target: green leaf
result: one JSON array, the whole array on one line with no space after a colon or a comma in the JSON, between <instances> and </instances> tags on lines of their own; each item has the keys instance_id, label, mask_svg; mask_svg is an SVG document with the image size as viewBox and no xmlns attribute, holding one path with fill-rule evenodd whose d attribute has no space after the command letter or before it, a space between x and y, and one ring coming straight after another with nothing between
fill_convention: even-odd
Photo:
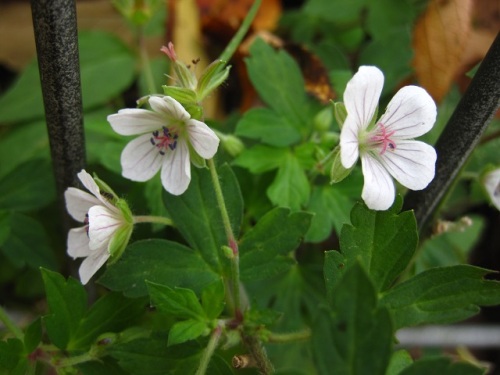
<instances>
[{"instance_id":1,"label":"green leaf","mask_svg":"<svg viewBox=\"0 0 500 375\"><path fill-rule=\"evenodd\" d=\"M11 229L11 214L7 211L4 210L0 210L0 247L3 245L10 235Z\"/></svg>"},{"instance_id":2,"label":"green leaf","mask_svg":"<svg viewBox=\"0 0 500 375\"><path fill-rule=\"evenodd\" d=\"M245 149L233 162L234 165L249 169L253 174L258 174L278 168L283 163L287 156L288 150L284 148L278 148L262 145L257 145L249 149Z\"/></svg>"},{"instance_id":3,"label":"green leaf","mask_svg":"<svg viewBox=\"0 0 500 375\"><path fill-rule=\"evenodd\" d=\"M340 241L341 252L344 258L343 263L347 268L359 258L368 271L378 290L382 291L388 288L407 266L413 255L418 241L416 222L412 211L408 211L398 214L403 201L398 197L394 205L388 211L376 211L370 210L362 203L356 204L352 210L351 215L352 225L344 225L341 232Z\"/></svg>"},{"instance_id":4,"label":"green leaf","mask_svg":"<svg viewBox=\"0 0 500 375\"><path fill-rule=\"evenodd\" d=\"M24 341L25 353L29 353L33 352L41 341L42 337L42 327L41 318L39 317L33 321L26 329L24 336Z\"/></svg>"},{"instance_id":5,"label":"green leaf","mask_svg":"<svg viewBox=\"0 0 500 375\"><path fill-rule=\"evenodd\" d=\"M10 339L0 341L0 373L3 374L15 375L18 374L20 375L25 373L19 371L27 366L27 359L23 352L23 343L18 339L12 338L8 338Z\"/></svg>"},{"instance_id":6,"label":"green leaf","mask_svg":"<svg viewBox=\"0 0 500 375\"><path fill-rule=\"evenodd\" d=\"M486 280L482 278L491 271L467 265L458 265L456 266L430 269L419 274L387 291L382 295L380 303L388 308L392 313L395 326L398 329L402 327L412 326L425 323L451 323L463 320L478 313L479 309L478 305L485 306L500 304L500 282Z\"/></svg>"},{"instance_id":7,"label":"green leaf","mask_svg":"<svg viewBox=\"0 0 500 375\"><path fill-rule=\"evenodd\" d=\"M339 374L359 374L384 375L391 355L392 337L393 332L390 314L386 308L377 306L377 296L375 287L362 267L360 263L356 263L347 271L336 287L333 296L331 311L324 309L320 311L313 328L312 342L315 361L320 375Z\"/></svg>"},{"instance_id":8,"label":"green leaf","mask_svg":"<svg viewBox=\"0 0 500 375\"><path fill-rule=\"evenodd\" d=\"M268 105L279 115L287 119L287 122L297 129L305 126L309 121L307 112L305 86L300 70L296 62L283 50L276 51L259 38L250 46L250 57L246 59L246 63L249 76L254 86L263 100Z\"/></svg>"},{"instance_id":9,"label":"green leaf","mask_svg":"<svg viewBox=\"0 0 500 375\"><path fill-rule=\"evenodd\" d=\"M210 319L214 319L218 318L223 311L225 306L225 291L223 281L224 280L220 279L204 288L201 295L201 303L206 315Z\"/></svg>"},{"instance_id":10,"label":"green leaf","mask_svg":"<svg viewBox=\"0 0 500 375\"><path fill-rule=\"evenodd\" d=\"M367 0L354 0L350 1L348 7L345 2L341 0L309 0L303 9L303 13L312 16L319 18L319 20L327 20L342 25L350 24L357 21L361 16L362 7L366 4Z\"/></svg>"},{"instance_id":11,"label":"green leaf","mask_svg":"<svg viewBox=\"0 0 500 375\"><path fill-rule=\"evenodd\" d=\"M299 161L295 155L288 153L279 168L276 176L273 182L267 190L267 195L272 202L278 206L288 207L295 211L299 210L309 202L310 190L310 185L305 173Z\"/></svg>"},{"instance_id":12,"label":"green leaf","mask_svg":"<svg viewBox=\"0 0 500 375\"><path fill-rule=\"evenodd\" d=\"M45 159L35 159L22 164L0 179L0 208L21 211L35 210L43 207L55 200L55 188L52 170L50 162Z\"/></svg>"},{"instance_id":13,"label":"green leaf","mask_svg":"<svg viewBox=\"0 0 500 375\"><path fill-rule=\"evenodd\" d=\"M203 287L219 278L204 261L199 254L187 247L178 243L159 239L138 241L128 246L123 255L115 264L107 267L106 272L98 281L110 290L123 292L125 296L134 298L147 295L147 288L145 280L172 287L178 286L192 289L196 292L200 292Z\"/></svg>"},{"instance_id":14,"label":"green leaf","mask_svg":"<svg viewBox=\"0 0 500 375\"><path fill-rule=\"evenodd\" d=\"M121 293L114 293L112 292L105 295L95 302L88 311L81 321L74 338L70 344L72 349L87 349L102 334L108 332L117 332L125 328L144 313L146 302L144 299L132 299L123 297Z\"/></svg>"},{"instance_id":15,"label":"green leaf","mask_svg":"<svg viewBox=\"0 0 500 375\"><path fill-rule=\"evenodd\" d=\"M87 302L87 296L84 288L79 282L70 277L67 281L59 274L42 268L42 276L45 287L49 309L50 313L43 318L47 332L52 343L61 349L66 349L73 338L85 313Z\"/></svg>"},{"instance_id":16,"label":"green leaf","mask_svg":"<svg viewBox=\"0 0 500 375\"><path fill-rule=\"evenodd\" d=\"M147 281L148 290L153 304L159 311L173 316L179 319L185 319L206 320L206 315L195 293L191 289L181 288L172 288L163 285L157 284Z\"/></svg>"},{"instance_id":17,"label":"green leaf","mask_svg":"<svg viewBox=\"0 0 500 375\"><path fill-rule=\"evenodd\" d=\"M290 210L285 208L275 208L260 219L254 227L247 232L241 240L239 245L240 255L240 272L242 280L256 280L273 276L288 269L293 262L293 258L290 258L290 253L296 249L301 242L310 225L312 215L305 212L300 212L290 213Z\"/></svg>"},{"instance_id":18,"label":"green leaf","mask_svg":"<svg viewBox=\"0 0 500 375\"><path fill-rule=\"evenodd\" d=\"M484 375L487 370L476 367L469 363L459 362L453 362L449 359L444 357L437 357L435 358L424 358L417 361L412 364L399 373L399 375L415 375L428 374L451 375Z\"/></svg>"},{"instance_id":19,"label":"green leaf","mask_svg":"<svg viewBox=\"0 0 500 375\"><path fill-rule=\"evenodd\" d=\"M344 192L335 186L317 186L313 188L307 211L314 213L309 231L307 233L305 240L309 242L320 242L329 237L332 233L332 228L336 233L340 233L342 226L349 222L349 214L353 205L353 200L346 196Z\"/></svg>"},{"instance_id":20,"label":"green leaf","mask_svg":"<svg viewBox=\"0 0 500 375\"><path fill-rule=\"evenodd\" d=\"M399 375L406 368L410 366L413 362L411 355L405 350L398 350L393 353L386 373L385 375Z\"/></svg>"},{"instance_id":21,"label":"green leaf","mask_svg":"<svg viewBox=\"0 0 500 375\"><path fill-rule=\"evenodd\" d=\"M368 0L368 9L366 23L366 28L371 37L376 40L388 37L396 31L404 30L408 29L417 15L416 11L410 2L404 1L399 1L395 2L391 0Z\"/></svg>"},{"instance_id":22,"label":"green leaf","mask_svg":"<svg viewBox=\"0 0 500 375\"><path fill-rule=\"evenodd\" d=\"M227 244L227 240L216 198L210 173L207 169L193 169L191 182L186 192L179 196L173 196L165 191L163 195L163 201L176 227L191 247L200 253L205 261L216 272L220 272L220 266L219 252L222 246ZM243 202L237 179L228 164L217 169L223 195L234 235L238 236L242 220L243 208Z\"/></svg>"},{"instance_id":23,"label":"green leaf","mask_svg":"<svg viewBox=\"0 0 500 375\"><path fill-rule=\"evenodd\" d=\"M49 244L49 239L43 226L38 221L19 213L10 213L10 232L1 249L4 254L16 267L21 268L26 264L33 268L46 267L46 268L57 269L57 263L52 249Z\"/></svg>"},{"instance_id":24,"label":"green leaf","mask_svg":"<svg viewBox=\"0 0 500 375\"><path fill-rule=\"evenodd\" d=\"M289 123L287 119L273 111L266 108L254 108L246 112L238 123L236 129L236 135L258 140L265 144L278 147L282 147L291 145L299 141L301 137L300 133L293 125Z\"/></svg>"},{"instance_id":25,"label":"green leaf","mask_svg":"<svg viewBox=\"0 0 500 375\"><path fill-rule=\"evenodd\" d=\"M183 343L190 340L193 340L209 332L209 329L206 322L192 319L189 319L184 321L175 323L169 331L168 342L167 346L171 346Z\"/></svg>"}]
</instances>

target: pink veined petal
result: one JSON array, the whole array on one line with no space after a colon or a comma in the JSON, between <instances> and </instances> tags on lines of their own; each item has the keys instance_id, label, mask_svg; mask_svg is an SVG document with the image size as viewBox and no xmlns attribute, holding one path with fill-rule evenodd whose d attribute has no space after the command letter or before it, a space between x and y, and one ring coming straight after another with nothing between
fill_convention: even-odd
<instances>
[{"instance_id":1,"label":"pink veined petal","mask_svg":"<svg viewBox=\"0 0 500 375\"><path fill-rule=\"evenodd\" d=\"M68 212L72 217L74 219L80 222L84 222L85 217L91 207L95 205L100 205L101 201L94 196L77 188L69 187L64 194L66 203L66 207Z\"/></svg>"},{"instance_id":2,"label":"pink veined petal","mask_svg":"<svg viewBox=\"0 0 500 375\"><path fill-rule=\"evenodd\" d=\"M344 93L344 102L347 112L347 117L342 129L343 132L345 128L352 129L357 135L360 130L366 129L375 113L384 83L384 77L382 72L377 68L373 66L361 66L358 71L348 83Z\"/></svg>"},{"instance_id":3,"label":"pink veined petal","mask_svg":"<svg viewBox=\"0 0 500 375\"><path fill-rule=\"evenodd\" d=\"M351 168L356 162L358 158L359 154L359 146L357 126L351 123L354 119L354 117L348 117L345 122L341 132L340 139L340 153L342 165L347 169Z\"/></svg>"},{"instance_id":4,"label":"pink veined petal","mask_svg":"<svg viewBox=\"0 0 500 375\"><path fill-rule=\"evenodd\" d=\"M151 132L162 128L165 124L165 119L159 114L149 110L136 108L134 109L122 109L116 114L110 115L106 118L116 133L126 136L131 135L136 135Z\"/></svg>"},{"instance_id":5,"label":"pink veined petal","mask_svg":"<svg viewBox=\"0 0 500 375\"><path fill-rule=\"evenodd\" d=\"M395 189L394 184L389 174L378 160L369 154L361 154L362 170L364 178L364 184L362 192L362 197L367 206L371 209L376 210L386 210L390 208L394 201L395 195Z\"/></svg>"},{"instance_id":6,"label":"pink veined petal","mask_svg":"<svg viewBox=\"0 0 500 375\"><path fill-rule=\"evenodd\" d=\"M86 227L72 228L68 233L67 246L67 252L72 258L85 257L89 256L91 253L89 246L89 239Z\"/></svg>"},{"instance_id":7,"label":"pink veined petal","mask_svg":"<svg viewBox=\"0 0 500 375\"><path fill-rule=\"evenodd\" d=\"M91 255L84 259L80 266L79 270L79 274L81 282L85 285L90 279L104 264L110 256L107 251L101 251L99 252L93 252Z\"/></svg>"},{"instance_id":8,"label":"pink veined petal","mask_svg":"<svg viewBox=\"0 0 500 375\"><path fill-rule=\"evenodd\" d=\"M149 100L149 103L154 111L162 115L162 117L166 119L166 123L163 125L167 126L171 123L185 122L190 119L190 115L184 108L181 104L171 97L167 96L161 97L156 97L152 96Z\"/></svg>"},{"instance_id":9,"label":"pink veined petal","mask_svg":"<svg viewBox=\"0 0 500 375\"><path fill-rule=\"evenodd\" d=\"M124 222L121 217L114 212L103 206L93 206L89 211L89 248L92 250L96 250L104 247L106 250L110 241L115 233Z\"/></svg>"},{"instance_id":10,"label":"pink veined petal","mask_svg":"<svg viewBox=\"0 0 500 375\"><path fill-rule=\"evenodd\" d=\"M209 159L213 157L217 151L218 147L220 141L216 134L204 123L194 119L192 119L187 122L187 129L189 137L190 142L194 149L199 155L205 159Z\"/></svg>"},{"instance_id":11,"label":"pink veined petal","mask_svg":"<svg viewBox=\"0 0 500 375\"><path fill-rule=\"evenodd\" d=\"M415 86L406 86L399 90L390 102L385 112L378 122L383 124L388 132L395 131L392 139L405 139L417 137L428 132L433 126L435 122L437 113L436 104L430 96L423 88Z\"/></svg>"},{"instance_id":12,"label":"pink veined petal","mask_svg":"<svg viewBox=\"0 0 500 375\"><path fill-rule=\"evenodd\" d=\"M189 185L191 177L189 150L187 145L184 140L179 139L175 151L167 154L162 167L161 174L161 180L164 187L168 192L174 195L180 195L185 192Z\"/></svg>"},{"instance_id":13,"label":"pink veined petal","mask_svg":"<svg viewBox=\"0 0 500 375\"><path fill-rule=\"evenodd\" d=\"M122 152L121 156L122 174L125 177L134 181L146 181L152 178L157 173L161 166L165 156L160 154L160 150L151 143L152 134L145 134L133 140L128 143Z\"/></svg>"},{"instance_id":14,"label":"pink veined petal","mask_svg":"<svg viewBox=\"0 0 500 375\"><path fill-rule=\"evenodd\" d=\"M493 205L500 210L500 169L497 169L490 172L485 175L484 180L484 185Z\"/></svg>"},{"instance_id":15,"label":"pink veined petal","mask_svg":"<svg viewBox=\"0 0 500 375\"><path fill-rule=\"evenodd\" d=\"M412 190L420 190L425 188L434 178L435 172L436 153L433 147L423 142L410 140L398 140L395 150L387 150L384 154L379 156L380 160L383 165L394 178L404 186Z\"/></svg>"}]
</instances>

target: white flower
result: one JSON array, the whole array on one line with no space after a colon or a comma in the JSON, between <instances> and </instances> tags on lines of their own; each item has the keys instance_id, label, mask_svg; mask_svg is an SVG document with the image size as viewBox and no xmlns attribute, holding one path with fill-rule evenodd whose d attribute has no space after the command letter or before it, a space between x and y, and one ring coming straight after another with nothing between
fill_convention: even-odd
<instances>
[{"instance_id":1,"label":"white flower","mask_svg":"<svg viewBox=\"0 0 500 375\"><path fill-rule=\"evenodd\" d=\"M144 109L124 109L115 114L108 116L108 120L115 131L122 135L142 135L128 143L121 155L122 172L123 176L135 181L146 181L153 177L161 167L161 178L164 188L173 195L181 195L187 188L191 179L190 160L190 152L194 151L204 159L212 158L217 151L219 140L215 133L203 122L193 119L180 103L170 97L150 97L149 101L152 111Z\"/></svg>"},{"instance_id":2,"label":"white flower","mask_svg":"<svg viewBox=\"0 0 500 375\"><path fill-rule=\"evenodd\" d=\"M126 220L121 210L113 205L106 197L102 195L98 186L92 177L83 169L77 176L91 194L76 188L70 187L65 192L66 207L70 215L76 220L85 224L83 227L71 229L68 234L67 249L68 254L74 258L85 257L79 269L80 281L85 285L89 280L108 259L111 254L110 248L120 229L127 229L130 235L132 228L132 223Z\"/></svg>"},{"instance_id":3,"label":"white flower","mask_svg":"<svg viewBox=\"0 0 500 375\"><path fill-rule=\"evenodd\" d=\"M370 66L362 66L348 83L344 95L344 103L348 114L342 128L340 138L341 162L345 169L352 168L359 156L361 158L364 181L362 197L369 208L376 210L386 210L392 205L395 195L395 187L391 176L408 188L414 190L424 189L434 177L435 171L436 151L429 145L412 139L428 132L432 127L436 118L436 104L424 89L414 86L406 86L399 90L390 102L385 112L376 123L373 119L384 82L384 75L378 68Z\"/></svg>"},{"instance_id":4,"label":"white flower","mask_svg":"<svg viewBox=\"0 0 500 375\"><path fill-rule=\"evenodd\" d=\"M483 177L483 182L486 190L490 198L493 205L500 211L500 168L489 172Z\"/></svg>"}]
</instances>

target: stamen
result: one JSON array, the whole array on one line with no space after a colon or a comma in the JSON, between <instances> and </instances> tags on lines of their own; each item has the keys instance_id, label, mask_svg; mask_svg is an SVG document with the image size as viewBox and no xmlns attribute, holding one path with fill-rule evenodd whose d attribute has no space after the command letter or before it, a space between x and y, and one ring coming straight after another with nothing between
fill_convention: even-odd
<instances>
[{"instance_id":1,"label":"stamen","mask_svg":"<svg viewBox=\"0 0 500 375\"><path fill-rule=\"evenodd\" d=\"M175 129L170 129L164 126L161 131L156 131L152 132L153 137L150 138L151 144L157 148L158 148L161 155L165 155L165 152L168 150L174 151L177 145L178 134L175 131Z\"/></svg>"},{"instance_id":2,"label":"stamen","mask_svg":"<svg viewBox=\"0 0 500 375\"><path fill-rule=\"evenodd\" d=\"M385 153L388 147L393 152L396 148L396 143L390 138L396 131L392 131L387 134L385 126L381 123L377 123L378 129L375 134L375 135L370 138L370 142L377 146L381 145L381 150L379 154L381 155Z\"/></svg>"}]
</instances>

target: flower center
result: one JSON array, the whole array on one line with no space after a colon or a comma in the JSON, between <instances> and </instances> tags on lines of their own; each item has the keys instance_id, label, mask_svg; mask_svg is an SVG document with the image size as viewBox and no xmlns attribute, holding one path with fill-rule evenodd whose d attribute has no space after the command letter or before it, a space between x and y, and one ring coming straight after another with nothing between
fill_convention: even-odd
<instances>
[{"instance_id":1,"label":"flower center","mask_svg":"<svg viewBox=\"0 0 500 375\"><path fill-rule=\"evenodd\" d=\"M162 155L165 155L165 150L171 149L169 150L174 151L177 145L178 134L174 131L169 130L167 127L163 127L161 131L158 130L153 132L150 140L152 145L159 149L159 153Z\"/></svg>"},{"instance_id":2,"label":"flower center","mask_svg":"<svg viewBox=\"0 0 500 375\"><path fill-rule=\"evenodd\" d=\"M390 138L396 131L387 132L386 127L381 123L377 123L377 129L373 132L374 134L369 139L370 144L376 147L381 147L380 155L384 154L388 147L392 151L396 150L396 145L395 141Z\"/></svg>"}]
</instances>

